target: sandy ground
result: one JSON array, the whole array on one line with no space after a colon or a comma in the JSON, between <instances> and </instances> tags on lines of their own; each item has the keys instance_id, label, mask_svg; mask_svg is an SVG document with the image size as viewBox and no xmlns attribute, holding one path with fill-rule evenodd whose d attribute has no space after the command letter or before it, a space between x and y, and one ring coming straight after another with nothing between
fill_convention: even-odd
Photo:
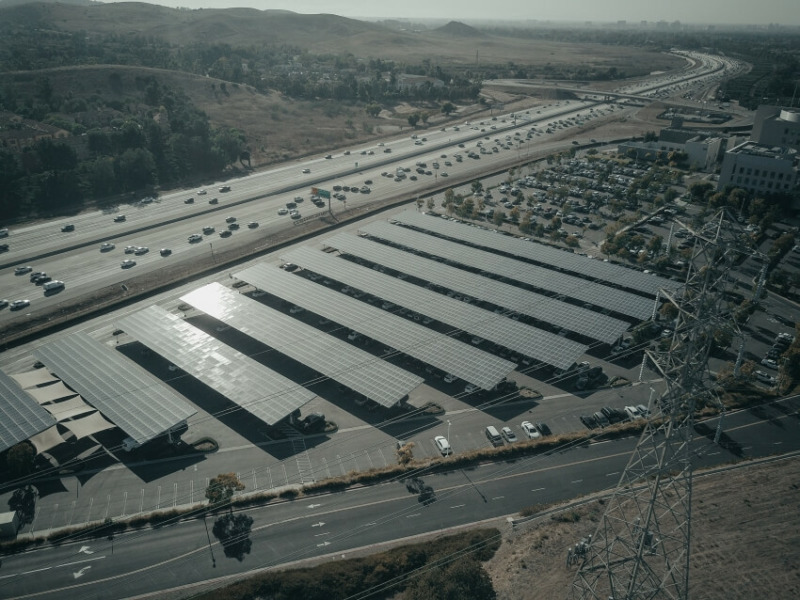
<instances>
[{"instance_id":1,"label":"sandy ground","mask_svg":"<svg viewBox=\"0 0 800 600\"><path fill-rule=\"evenodd\" d=\"M718 600L786 599L800 598L800 458L791 458L695 479L692 510L690 593L692 600ZM577 567L565 568L566 549L594 531L603 507L596 502L577 509L581 519L575 523L561 523L551 517L533 521L509 531L495 557L484 566L492 577L498 600L522 600L567 598Z\"/></svg>"}]
</instances>

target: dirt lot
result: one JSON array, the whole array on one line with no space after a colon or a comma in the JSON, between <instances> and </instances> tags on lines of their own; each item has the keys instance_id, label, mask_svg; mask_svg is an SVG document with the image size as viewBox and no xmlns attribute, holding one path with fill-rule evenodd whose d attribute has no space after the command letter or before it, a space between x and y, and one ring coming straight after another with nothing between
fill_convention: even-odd
<instances>
[{"instance_id":1,"label":"dirt lot","mask_svg":"<svg viewBox=\"0 0 800 600\"><path fill-rule=\"evenodd\" d=\"M751 466L725 473L694 478L690 595L693 600L735 600L800 598L800 459L792 458L772 463ZM603 507L595 502L577 510L581 519L576 523L563 523L550 518L520 526L507 536L494 558L485 565L492 578L498 600L518 600L567 598L575 570L565 568L566 549L580 539L594 532Z\"/></svg>"}]
</instances>

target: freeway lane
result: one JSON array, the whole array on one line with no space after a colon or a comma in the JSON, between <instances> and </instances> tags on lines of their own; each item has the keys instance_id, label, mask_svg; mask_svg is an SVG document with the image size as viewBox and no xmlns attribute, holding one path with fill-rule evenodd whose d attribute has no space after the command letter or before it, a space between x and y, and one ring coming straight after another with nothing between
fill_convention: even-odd
<instances>
[{"instance_id":1,"label":"freeway lane","mask_svg":"<svg viewBox=\"0 0 800 600\"><path fill-rule=\"evenodd\" d=\"M192 520L161 529L128 533L110 541L81 542L4 557L0 576L4 592L11 597L56 598L79 593L82 598L121 598L281 564L333 552L342 555L355 548L515 513L526 506L561 501L583 494L614 487L636 441L632 438L600 443L548 455L437 475L421 475L425 482L435 488L437 501L425 506L398 481L329 495L310 497L245 511L253 517L252 551L240 561L225 557L222 549L213 539L210 547L203 520ZM755 411L742 411L725 418L724 447L711 443L717 423L712 420L702 428L710 436L697 435L692 445L697 467L708 467L733 461L737 455L757 457L800 450L799 398L795 397ZM87 565L92 567L76 576Z\"/></svg>"}]
</instances>

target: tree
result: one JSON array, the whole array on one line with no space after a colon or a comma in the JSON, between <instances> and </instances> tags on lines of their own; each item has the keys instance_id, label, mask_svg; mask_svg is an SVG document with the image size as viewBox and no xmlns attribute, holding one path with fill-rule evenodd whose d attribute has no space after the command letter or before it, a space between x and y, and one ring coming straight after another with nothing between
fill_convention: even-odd
<instances>
[{"instance_id":1,"label":"tree","mask_svg":"<svg viewBox=\"0 0 800 600\"><path fill-rule=\"evenodd\" d=\"M9 449L6 460L8 469L13 476L22 476L30 474L33 470L34 460L36 453L35 448L26 440L15 445Z\"/></svg>"},{"instance_id":2,"label":"tree","mask_svg":"<svg viewBox=\"0 0 800 600\"><path fill-rule=\"evenodd\" d=\"M505 214L503 211L497 210L494 213L493 217L493 221L494 225L499 227L500 226L504 223L505 219Z\"/></svg>"},{"instance_id":3,"label":"tree","mask_svg":"<svg viewBox=\"0 0 800 600\"><path fill-rule=\"evenodd\" d=\"M435 201L433 197L429 197L427 201L427 207L428 211L433 211L435 207Z\"/></svg>"},{"instance_id":4,"label":"tree","mask_svg":"<svg viewBox=\"0 0 800 600\"><path fill-rule=\"evenodd\" d=\"M410 114L407 118L408 122L411 127L416 127L420 119L420 114L418 113L412 113L414 114Z\"/></svg>"},{"instance_id":5,"label":"tree","mask_svg":"<svg viewBox=\"0 0 800 600\"><path fill-rule=\"evenodd\" d=\"M210 505L215 506L220 506L229 502L235 491L240 491L246 488L235 473L223 473L211 479L205 491L205 496L208 500Z\"/></svg>"},{"instance_id":6,"label":"tree","mask_svg":"<svg viewBox=\"0 0 800 600\"><path fill-rule=\"evenodd\" d=\"M231 513L222 516L215 521L212 532L216 538L220 540L226 557L233 558L242 561L245 554L249 554L251 549L252 543L249 537L252 528L253 518L248 515L240 514L235 515Z\"/></svg>"},{"instance_id":7,"label":"tree","mask_svg":"<svg viewBox=\"0 0 800 600\"><path fill-rule=\"evenodd\" d=\"M484 191L483 190L483 185L481 181L476 180L471 183L471 189L473 194Z\"/></svg>"},{"instance_id":8,"label":"tree","mask_svg":"<svg viewBox=\"0 0 800 600\"><path fill-rule=\"evenodd\" d=\"M372 117L377 117L380 113L382 109L380 104L375 103L371 103L366 105L364 109L367 114Z\"/></svg>"},{"instance_id":9,"label":"tree","mask_svg":"<svg viewBox=\"0 0 800 600\"><path fill-rule=\"evenodd\" d=\"M406 465L410 463L413 459L413 449L415 445L413 442L408 442L397 448L396 452L397 456L398 464L402 465Z\"/></svg>"},{"instance_id":10,"label":"tree","mask_svg":"<svg viewBox=\"0 0 800 600\"><path fill-rule=\"evenodd\" d=\"M441 112L448 116L453 112L456 110L456 106L454 105L450 102L446 102L441 108Z\"/></svg>"},{"instance_id":11,"label":"tree","mask_svg":"<svg viewBox=\"0 0 800 600\"><path fill-rule=\"evenodd\" d=\"M13 511L18 512L21 524L32 523L35 515L35 507L37 491L33 486L28 485L24 487L16 489L8 501L9 508Z\"/></svg>"}]
</instances>

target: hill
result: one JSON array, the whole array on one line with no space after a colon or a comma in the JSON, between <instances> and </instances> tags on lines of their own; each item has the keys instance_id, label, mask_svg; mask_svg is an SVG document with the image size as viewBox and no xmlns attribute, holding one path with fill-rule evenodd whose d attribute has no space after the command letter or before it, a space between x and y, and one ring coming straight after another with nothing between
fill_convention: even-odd
<instances>
[{"instance_id":1,"label":"hill","mask_svg":"<svg viewBox=\"0 0 800 600\"><path fill-rule=\"evenodd\" d=\"M467 37L473 39L485 37L485 34L474 28L458 21L451 21L445 25L434 30L434 32L455 37Z\"/></svg>"}]
</instances>

